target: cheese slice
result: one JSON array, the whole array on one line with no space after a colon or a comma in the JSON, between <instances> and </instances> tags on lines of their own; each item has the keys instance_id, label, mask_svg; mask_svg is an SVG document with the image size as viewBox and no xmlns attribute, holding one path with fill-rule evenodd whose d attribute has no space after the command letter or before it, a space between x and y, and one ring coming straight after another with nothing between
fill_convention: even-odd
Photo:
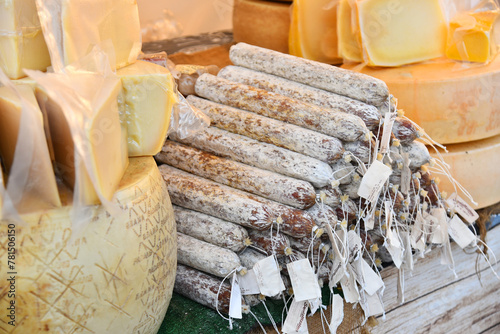
<instances>
[{"instance_id":1,"label":"cheese slice","mask_svg":"<svg viewBox=\"0 0 500 334\"><path fill-rule=\"evenodd\" d=\"M454 61L445 58L432 62L408 65L403 67L387 68L373 68L366 66L361 69L349 64L344 64L343 68L353 69L380 79L387 83L389 90L398 100L398 108L403 109L408 117L420 125L435 140L443 144L447 144L472 141L486 138L500 134L500 57L495 57L489 64L482 66L462 67Z\"/></svg>"},{"instance_id":2,"label":"cheese slice","mask_svg":"<svg viewBox=\"0 0 500 334\"><path fill-rule=\"evenodd\" d=\"M46 140L44 136L43 119L31 86L19 85L15 87L17 92L6 86L0 87L0 155L9 177L6 181L10 196L18 212L25 213L41 209L61 206L54 172ZM24 102L26 109L22 110ZM16 182L12 185L8 182ZM20 124L23 119L23 125Z\"/></svg>"},{"instance_id":3,"label":"cheese slice","mask_svg":"<svg viewBox=\"0 0 500 334\"><path fill-rule=\"evenodd\" d=\"M0 67L10 79L17 79L26 76L23 71L24 68L40 70L45 70L50 64L50 59L48 50L43 36L38 17L34 0L2 0L0 3Z\"/></svg>"},{"instance_id":4,"label":"cheese slice","mask_svg":"<svg viewBox=\"0 0 500 334\"><path fill-rule=\"evenodd\" d=\"M57 169L64 182L73 190L78 190L82 203L88 205L100 203L98 192L106 199L111 199L128 164L126 137L126 129L121 125L118 111L117 98L121 88L121 81L115 77L107 77L97 80L98 75L90 74L78 74L72 75L69 81L70 87L62 92L53 90L47 91L47 87L51 87L50 80L60 78L62 75L52 74L46 82L40 82L36 89L36 97L47 120ZM81 110L74 110L70 107L75 100L61 97L75 94L75 91L91 107L82 124L68 121L67 117L72 113L79 117L83 117ZM75 153L77 146L85 149L87 162L81 161ZM81 130L80 136L75 134L75 130ZM95 185L92 179L92 174L95 178Z\"/></svg>"},{"instance_id":5,"label":"cheese slice","mask_svg":"<svg viewBox=\"0 0 500 334\"><path fill-rule=\"evenodd\" d=\"M439 0L364 0L356 2L364 56L365 61L370 65L379 66L398 66L413 63L444 56L447 34L447 25L440 4Z\"/></svg>"},{"instance_id":6,"label":"cheese slice","mask_svg":"<svg viewBox=\"0 0 500 334\"><path fill-rule=\"evenodd\" d=\"M337 10L338 4L329 0L294 0L289 43L289 53L293 55L300 56L309 59L326 63L335 64L342 63L338 55L337 28Z\"/></svg>"},{"instance_id":7,"label":"cheese slice","mask_svg":"<svg viewBox=\"0 0 500 334\"><path fill-rule=\"evenodd\" d=\"M172 295L176 269L176 237L174 215L166 186L152 157L132 158L129 165L112 200L120 205L122 212L114 218L101 206L94 206L89 210L88 227L77 234L72 229L70 205L51 210L45 210L21 216L26 224L17 224L15 228L16 248L15 270L18 274L15 281L16 330L20 333L75 333L79 332L98 333L157 333L165 314ZM4 288L9 277L7 267L8 254L6 249L0 253L0 277ZM0 245L8 244L8 222L0 221ZM3 315L0 324L0 332L12 331L13 326L8 324L9 318ZM6 305L10 299L6 294L2 294L2 305Z\"/></svg>"},{"instance_id":8,"label":"cheese slice","mask_svg":"<svg viewBox=\"0 0 500 334\"><path fill-rule=\"evenodd\" d=\"M166 137L173 105L177 102L173 77L167 68L145 61L138 61L133 64L118 70L117 74L122 83L122 89L118 97L118 104L122 122L127 127L128 155L133 156L155 155L160 152Z\"/></svg>"},{"instance_id":9,"label":"cheese slice","mask_svg":"<svg viewBox=\"0 0 500 334\"><path fill-rule=\"evenodd\" d=\"M99 45L109 53L113 52L116 58L112 61L118 69L135 62L141 50L141 35L137 2L133 0L36 0L40 8L42 27L45 38L54 40L54 44L49 49L55 70L59 70L63 67L81 59L88 54L95 45Z\"/></svg>"},{"instance_id":10,"label":"cheese slice","mask_svg":"<svg viewBox=\"0 0 500 334\"><path fill-rule=\"evenodd\" d=\"M363 58L361 44L361 37L359 29L359 25L356 6L351 5L351 0L340 0L338 5L337 18L338 49L339 56L345 60L343 61L358 62L362 62Z\"/></svg>"},{"instance_id":11,"label":"cheese slice","mask_svg":"<svg viewBox=\"0 0 500 334\"><path fill-rule=\"evenodd\" d=\"M471 194L473 198L479 205L475 207L462 193L458 192L459 196L468 202L475 209L483 208L494 204L500 202L500 167L500 135L486 139L472 142L450 145L446 146L448 153L441 152L445 162L449 164L451 175ZM439 176L441 181L439 187L441 191L446 191L449 196L456 191L450 181L444 176ZM434 157L438 155L429 150Z\"/></svg>"}]
</instances>

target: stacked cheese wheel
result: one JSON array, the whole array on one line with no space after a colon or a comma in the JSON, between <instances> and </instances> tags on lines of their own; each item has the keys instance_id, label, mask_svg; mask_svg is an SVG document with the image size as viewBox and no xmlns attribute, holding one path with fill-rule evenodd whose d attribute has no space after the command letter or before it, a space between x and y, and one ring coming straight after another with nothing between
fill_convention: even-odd
<instances>
[{"instance_id":1,"label":"stacked cheese wheel","mask_svg":"<svg viewBox=\"0 0 500 334\"><path fill-rule=\"evenodd\" d=\"M422 224L422 213L428 220L437 211L446 220L446 210L430 168L425 166L431 159L425 145L415 141L419 132L406 118L394 117L394 127L386 127L382 134L382 115L378 109L385 110L389 104L389 91L383 82L371 77L246 44L240 43L231 48L230 57L235 66L224 67L216 76L206 73L197 78L194 89L197 94L186 98L191 104L205 112L212 120L210 127L188 138L172 137L156 157L173 201L178 230L178 271L174 290L212 308L228 312L230 295L229 283L223 279L235 273L243 277L269 256L274 256L279 264L283 286L291 295L296 286L287 269L292 262L303 258L311 261L320 284L328 282L332 287L338 284L344 289L359 287L353 294L345 294L346 302L360 302L368 315L378 314L380 307L366 308L367 304L379 305L382 285L374 271L386 252L397 266L412 266L412 249L424 253L437 229L411 228L416 221ZM389 172L376 198L361 191L375 167ZM251 306L264 299L256 291L244 296L244 303ZM379 155L376 142L385 142L385 153ZM374 278L374 285L367 287L363 276ZM364 274L352 274L358 265L363 267ZM260 290L264 296L281 298L279 294L271 294ZM410 246L410 234L415 239Z\"/></svg>"}]
</instances>

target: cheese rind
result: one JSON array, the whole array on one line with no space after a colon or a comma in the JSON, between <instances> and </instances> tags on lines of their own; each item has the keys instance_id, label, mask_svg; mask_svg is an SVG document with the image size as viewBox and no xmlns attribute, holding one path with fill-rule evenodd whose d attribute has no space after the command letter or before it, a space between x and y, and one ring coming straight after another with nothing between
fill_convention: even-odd
<instances>
[{"instance_id":1,"label":"cheese rind","mask_svg":"<svg viewBox=\"0 0 500 334\"><path fill-rule=\"evenodd\" d=\"M166 137L173 105L177 102L173 77L167 69L155 64L143 61L138 61L133 64L118 70L117 74L122 83L122 89L118 97L118 105L122 122L127 127L128 156L137 156L154 155L160 152Z\"/></svg>"},{"instance_id":2,"label":"cheese rind","mask_svg":"<svg viewBox=\"0 0 500 334\"><path fill-rule=\"evenodd\" d=\"M16 249L16 270L19 274L16 278L16 330L22 333L40 333L40 329L48 333L74 333L78 332L99 333L127 333L156 334L162 322L172 295L176 269L177 255L175 224L173 212L166 186L152 157L132 158L112 200L123 209L117 217L110 216L103 206L91 207L87 228L77 234L72 230L71 205L21 216L26 225L15 225ZM0 253L0 280L7 282L7 251ZM6 222L0 221L0 244L8 243L8 226ZM11 299L6 293L0 296L0 305L6 308ZM11 330L12 326L5 321L0 321L0 332Z\"/></svg>"},{"instance_id":3,"label":"cheese rind","mask_svg":"<svg viewBox=\"0 0 500 334\"><path fill-rule=\"evenodd\" d=\"M359 29L359 25L356 7L351 5L349 0L340 0L338 5L337 16L338 53L345 61L358 62L362 62L363 58L361 44L361 37Z\"/></svg>"},{"instance_id":4,"label":"cheese rind","mask_svg":"<svg viewBox=\"0 0 500 334\"><path fill-rule=\"evenodd\" d=\"M356 2L358 13L359 27L361 34L364 59L369 65L378 66L398 66L422 61L443 56L445 52L447 29L445 18L438 0L365 0Z\"/></svg>"},{"instance_id":5,"label":"cheese rind","mask_svg":"<svg viewBox=\"0 0 500 334\"><path fill-rule=\"evenodd\" d=\"M45 70L50 64L50 60L49 53L42 32L36 10L35 2L31 0L0 1L0 67L10 79L18 79L26 76L23 71L24 68L39 70Z\"/></svg>"}]
</instances>

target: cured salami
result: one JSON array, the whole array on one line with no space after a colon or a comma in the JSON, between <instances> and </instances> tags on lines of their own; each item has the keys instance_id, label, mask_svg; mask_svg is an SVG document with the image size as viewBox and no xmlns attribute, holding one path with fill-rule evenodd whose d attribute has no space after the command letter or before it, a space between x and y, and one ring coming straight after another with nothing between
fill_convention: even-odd
<instances>
[{"instance_id":1,"label":"cured salami","mask_svg":"<svg viewBox=\"0 0 500 334\"><path fill-rule=\"evenodd\" d=\"M290 246L290 241L288 237L283 234L276 231L272 231L272 236L270 231L264 231L250 230L249 233L250 240L252 241L253 245L261 249L269 255L274 254L278 256L282 256L287 255L288 249Z\"/></svg>"}]
</instances>

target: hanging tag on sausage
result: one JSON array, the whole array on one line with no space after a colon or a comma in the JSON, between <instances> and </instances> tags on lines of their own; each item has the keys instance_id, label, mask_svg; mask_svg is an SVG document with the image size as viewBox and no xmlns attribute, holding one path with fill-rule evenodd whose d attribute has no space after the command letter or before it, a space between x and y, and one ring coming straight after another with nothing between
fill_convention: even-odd
<instances>
[{"instance_id":1,"label":"hanging tag on sausage","mask_svg":"<svg viewBox=\"0 0 500 334\"><path fill-rule=\"evenodd\" d=\"M257 280L258 285L262 295L271 297L278 294L285 289L278 267L275 260L274 256L270 256L266 258L259 261L254 265L253 269L255 273Z\"/></svg>"},{"instance_id":2,"label":"hanging tag on sausage","mask_svg":"<svg viewBox=\"0 0 500 334\"><path fill-rule=\"evenodd\" d=\"M431 242L435 244L443 244L448 237L447 226L447 216L445 208L433 208L430 212L431 216L435 218L437 222L434 227L432 235Z\"/></svg>"},{"instance_id":3,"label":"hanging tag on sausage","mask_svg":"<svg viewBox=\"0 0 500 334\"><path fill-rule=\"evenodd\" d=\"M349 253L348 262L350 263L357 260L360 256L361 255L362 241L360 237L354 230L350 230L347 234L348 245Z\"/></svg>"},{"instance_id":4,"label":"hanging tag on sausage","mask_svg":"<svg viewBox=\"0 0 500 334\"><path fill-rule=\"evenodd\" d=\"M242 297L237 275L238 274L233 274L232 282L231 287L231 291L229 309L229 316L232 318L238 319L242 319Z\"/></svg>"},{"instance_id":5,"label":"hanging tag on sausage","mask_svg":"<svg viewBox=\"0 0 500 334\"><path fill-rule=\"evenodd\" d=\"M450 208L456 212L470 224L472 224L480 217L477 213L467 202L457 195L457 193L453 193L446 201Z\"/></svg>"},{"instance_id":6,"label":"hanging tag on sausage","mask_svg":"<svg viewBox=\"0 0 500 334\"><path fill-rule=\"evenodd\" d=\"M378 290L384 286L384 284L381 278L364 259L360 259L365 284L364 289L367 293L368 295L372 295L376 293Z\"/></svg>"},{"instance_id":7,"label":"hanging tag on sausage","mask_svg":"<svg viewBox=\"0 0 500 334\"><path fill-rule=\"evenodd\" d=\"M434 232L437 227L439 222L437 218L428 213L424 213L423 217L425 221L424 228L426 238L426 242L431 243Z\"/></svg>"},{"instance_id":8,"label":"hanging tag on sausage","mask_svg":"<svg viewBox=\"0 0 500 334\"><path fill-rule=\"evenodd\" d=\"M333 289L342 278L345 274L346 268L345 270L345 265L340 259L338 256L335 256L332 262L332 266L331 268L329 280L329 285L330 289Z\"/></svg>"},{"instance_id":9,"label":"hanging tag on sausage","mask_svg":"<svg viewBox=\"0 0 500 334\"><path fill-rule=\"evenodd\" d=\"M454 215L452 219L448 222L448 233L453 239L462 249L466 247L476 240L476 236L471 232L465 224L458 216L459 215Z\"/></svg>"},{"instance_id":10,"label":"hanging tag on sausage","mask_svg":"<svg viewBox=\"0 0 500 334\"><path fill-rule=\"evenodd\" d=\"M342 322L344 318L344 302L343 298L339 295L334 293L332 301L332 308L333 310L329 328L331 334L335 334L336 333L338 328Z\"/></svg>"},{"instance_id":11,"label":"hanging tag on sausage","mask_svg":"<svg viewBox=\"0 0 500 334\"><path fill-rule=\"evenodd\" d=\"M348 277L346 274L341 280L340 282L344 295L346 302L351 303L356 303L359 299L359 293L356 284L354 280L354 276L351 272Z\"/></svg>"},{"instance_id":12,"label":"hanging tag on sausage","mask_svg":"<svg viewBox=\"0 0 500 334\"><path fill-rule=\"evenodd\" d=\"M404 251L403 260L403 268L412 271L414 267L413 260L412 248L411 247L410 232L406 231L401 231L401 236L403 244Z\"/></svg>"},{"instance_id":13,"label":"hanging tag on sausage","mask_svg":"<svg viewBox=\"0 0 500 334\"><path fill-rule=\"evenodd\" d=\"M387 229L387 239L385 243L384 244L386 248L390 254L392 259L394 263L397 268L401 268L400 267L402 263L402 247L397 233L390 229Z\"/></svg>"},{"instance_id":14,"label":"hanging tag on sausage","mask_svg":"<svg viewBox=\"0 0 500 334\"><path fill-rule=\"evenodd\" d=\"M386 113L384 116L384 121L382 138L380 144L380 148L379 152L383 154L387 153L388 152L389 144L392 132L392 130L397 114L398 113Z\"/></svg>"},{"instance_id":15,"label":"hanging tag on sausage","mask_svg":"<svg viewBox=\"0 0 500 334\"><path fill-rule=\"evenodd\" d=\"M366 173L363 177L360 185L358 191L358 195L366 199L372 203L376 202L377 199L384 184L390 176L392 172L391 168L377 160L375 160L368 169Z\"/></svg>"},{"instance_id":16,"label":"hanging tag on sausage","mask_svg":"<svg viewBox=\"0 0 500 334\"><path fill-rule=\"evenodd\" d=\"M307 324L306 317L308 306L306 301L296 302L298 301L293 300L282 328L282 332L286 334L308 333L308 329Z\"/></svg>"},{"instance_id":17,"label":"hanging tag on sausage","mask_svg":"<svg viewBox=\"0 0 500 334\"><path fill-rule=\"evenodd\" d=\"M321 297L319 286L317 279L310 264L308 259L304 259L296 261L287 264L287 267L291 283L294 291L295 299L297 302L319 298Z\"/></svg>"},{"instance_id":18,"label":"hanging tag on sausage","mask_svg":"<svg viewBox=\"0 0 500 334\"><path fill-rule=\"evenodd\" d=\"M253 269L249 269L245 275L238 275L239 283L242 295L247 295L260 294L260 291L255 273Z\"/></svg>"},{"instance_id":19,"label":"hanging tag on sausage","mask_svg":"<svg viewBox=\"0 0 500 334\"><path fill-rule=\"evenodd\" d=\"M404 153L402 154L403 160L403 168L401 172L401 192L405 195L406 195L410 192L411 180L411 171L409 166L410 164L409 153Z\"/></svg>"},{"instance_id":20,"label":"hanging tag on sausage","mask_svg":"<svg viewBox=\"0 0 500 334\"><path fill-rule=\"evenodd\" d=\"M424 224L425 222L420 211L418 211L416 217L415 222L411 229L411 246L414 248L419 250L423 252L425 250L424 229Z\"/></svg>"}]
</instances>

